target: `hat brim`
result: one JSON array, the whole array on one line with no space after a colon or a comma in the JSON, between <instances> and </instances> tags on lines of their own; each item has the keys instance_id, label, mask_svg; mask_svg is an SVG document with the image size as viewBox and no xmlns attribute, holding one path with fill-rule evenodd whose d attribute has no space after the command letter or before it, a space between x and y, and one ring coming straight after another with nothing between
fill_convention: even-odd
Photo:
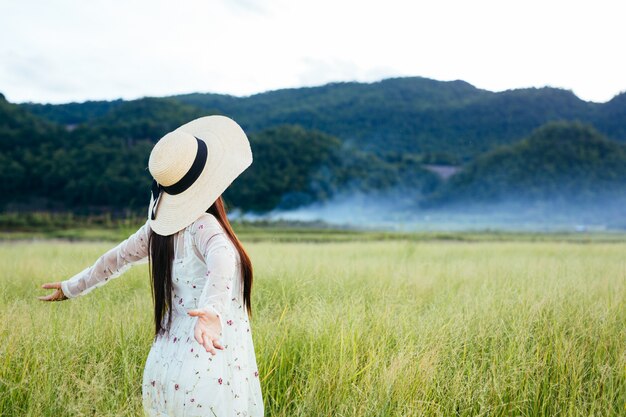
<instances>
[{"instance_id":1,"label":"hat brim","mask_svg":"<svg viewBox=\"0 0 626 417\"><path fill-rule=\"evenodd\" d=\"M187 227L203 214L244 170L251 165L253 159L249 141L242 128L233 120L225 116L213 115L196 119L183 125L176 129L190 134L205 142L208 150L207 160L203 170L200 175L192 185L182 193L174 195L162 192L158 204L154 221L150 217L154 200L151 193L148 215L149 226L159 235L167 236L175 233Z\"/></svg>"}]
</instances>

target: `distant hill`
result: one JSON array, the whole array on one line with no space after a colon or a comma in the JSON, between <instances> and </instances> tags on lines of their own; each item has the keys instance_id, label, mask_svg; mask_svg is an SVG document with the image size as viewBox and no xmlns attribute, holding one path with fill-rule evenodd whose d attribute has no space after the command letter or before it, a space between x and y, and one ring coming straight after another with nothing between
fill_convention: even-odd
<instances>
[{"instance_id":1,"label":"distant hill","mask_svg":"<svg viewBox=\"0 0 626 417\"><path fill-rule=\"evenodd\" d=\"M104 114L86 123L79 124L75 128L74 136L84 139L90 142L97 140L97 137L114 138L130 142L145 140L155 143L161 137L168 132L193 119L218 112L204 110L167 98L145 98L137 100L118 102Z\"/></svg>"},{"instance_id":2,"label":"distant hill","mask_svg":"<svg viewBox=\"0 0 626 417\"><path fill-rule=\"evenodd\" d=\"M593 120L593 124L609 137L621 140L623 141L626 136L626 93L623 93L616 96L611 100L605 104L601 105L600 110L596 112L595 118Z\"/></svg>"},{"instance_id":3,"label":"distant hill","mask_svg":"<svg viewBox=\"0 0 626 417\"><path fill-rule=\"evenodd\" d=\"M605 105L582 101L569 91L551 88L530 88L495 93L478 89L463 81L443 82L417 77L387 79L374 83L334 83L319 87L278 90L242 98L225 100L212 94L207 95L197 94L173 97L184 102L207 108L217 108L238 119L250 130L260 129L279 123L299 124L306 128L314 128L355 144L365 150L383 154L386 150L415 153L433 159L432 155L441 155L445 162L450 160L465 161L497 145L511 143L526 136L535 128L551 120L580 120L592 123L605 120L598 117ZM613 129L617 140L626 140L621 131Z\"/></svg>"},{"instance_id":4,"label":"distant hill","mask_svg":"<svg viewBox=\"0 0 626 417\"><path fill-rule=\"evenodd\" d=\"M55 150L64 147L67 141L67 135L62 126L36 116L32 114L20 106L7 102L4 96L0 95L0 175L3 179L0 183L0 204L20 198L26 195L36 195L42 192L46 187L55 188L58 184L58 178L48 172L49 168L56 163L53 157Z\"/></svg>"},{"instance_id":5,"label":"distant hill","mask_svg":"<svg viewBox=\"0 0 626 417\"><path fill-rule=\"evenodd\" d=\"M3 97L0 101L0 174L6 179L0 183L0 207L23 210L71 210L78 213L99 207L108 211L119 211L141 207L149 197L148 188L150 177L145 168L152 143L144 139L130 142L118 135L105 135L97 130L76 129L69 131L63 126L32 114L20 106L8 103Z\"/></svg>"},{"instance_id":6,"label":"distant hill","mask_svg":"<svg viewBox=\"0 0 626 417\"><path fill-rule=\"evenodd\" d=\"M208 112L216 112L230 116L239 121L246 130L252 133L283 124L296 125L333 135L362 149L382 155L387 151L414 153L430 159L432 163L467 162L477 155L499 145L512 143L528 135L532 130L549 121L556 120L579 120L591 124L611 139L626 141L626 117L616 117L626 112L626 94L617 96L609 102L600 104L582 101L570 91L552 88L533 88L512 90L496 93L476 88L463 81L444 82L420 77L400 77L371 83L345 82L330 83L322 86L282 89L241 97L216 94L189 94L170 97L179 102L194 106ZM121 101L55 105L23 104L29 111L60 123L92 122L114 108L121 106Z\"/></svg>"},{"instance_id":7,"label":"distant hill","mask_svg":"<svg viewBox=\"0 0 626 417\"><path fill-rule=\"evenodd\" d=\"M391 78L375 83L331 83L324 86L276 90L244 97L214 94L193 94L170 97L46 105L31 103L15 105L0 97L0 173L5 179L0 196L0 209L60 209L78 212L131 210L142 214L149 200L150 176L146 166L152 146L166 133L194 118L210 114L223 114L235 118L248 132L256 161L225 194L226 202L245 211L263 212L277 208L289 209L317 202L332 201L333 196L358 191L361 195L385 190L424 207L441 207L470 202L492 202L514 197L526 201L556 200L587 202L622 194L625 182L626 93L601 104L582 101L569 91L551 88L509 90L498 93L480 90L463 81L442 82L419 77Z\"/></svg>"},{"instance_id":8,"label":"distant hill","mask_svg":"<svg viewBox=\"0 0 626 417\"><path fill-rule=\"evenodd\" d=\"M5 154L16 154L21 146L28 146L37 145L46 142L53 144L64 137L64 129L57 124L33 114L19 105L14 104L7 101L4 96L0 94L0 150Z\"/></svg>"},{"instance_id":9,"label":"distant hill","mask_svg":"<svg viewBox=\"0 0 626 417\"><path fill-rule=\"evenodd\" d=\"M535 130L529 137L510 145L504 145L478 157L453 176L432 195L428 203L433 204L476 202L527 201L560 201L575 204L594 204L609 198L622 198L626 196L626 145L607 139L591 126L577 122L561 122L549 123Z\"/></svg>"},{"instance_id":10,"label":"distant hill","mask_svg":"<svg viewBox=\"0 0 626 417\"><path fill-rule=\"evenodd\" d=\"M122 211L128 209L139 213L149 201L149 187L151 180L147 167L148 157L154 143L167 132L190 120L217 111L206 111L170 98L147 98L128 102L119 102L104 114L87 123L75 125L70 129L32 114L23 107L5 101L0 102L0 144L6 152L0 154L4 176L12 179L5 187L6 192L0 199L2 206L9 209L64 209L79 212ZM389 154L387 160L355 148L333 136L297 125L279 125L249 134L255 158L253 166L237 179L237 186L229 188L223 195L231 206L261 212L277 208L289 208L329 199L340 190L359 190L365 192L402 185L418 192L433 189L439 181L435 175L421 168L419 159L409 155Z\"/></svg>"},{"instance_id":11,"label":"distant hill","mask_svg":"<svg viewBox=\"0 0 626 417\"><path fill-rule=\"evenodd\" d=\"M88 101L80 103L52 104L28 103L19 104L34 114L52 121L65 125L75 125L91 121L102 116L111 110L123 104L125 100L120 99L111 101Z\"/></svg>"}]
</instances>

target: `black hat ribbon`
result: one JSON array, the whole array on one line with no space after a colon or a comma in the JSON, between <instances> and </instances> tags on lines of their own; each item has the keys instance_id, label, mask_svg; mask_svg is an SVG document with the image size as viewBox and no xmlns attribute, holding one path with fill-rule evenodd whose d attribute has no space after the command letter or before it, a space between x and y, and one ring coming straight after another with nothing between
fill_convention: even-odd
<instances>
[{"instance_id":1,"label":"black hat ribbon","mask_svg":"<svg viewBox=\"0 0 626 417\"><path fill-rule=\"evenodd\" d=\"M155 220L157 207L162 192L165 192L171 195L179 194L186 190L195 182L202 172L206 163L208 153L206 143L196 137L198 144L197 152L195 159L187 173L178 181L172 185L166 186L159 184L154 178L153 180L151 188L152 197L154 201L151 214L151 220Z\"/></svg>"}]
</instances>

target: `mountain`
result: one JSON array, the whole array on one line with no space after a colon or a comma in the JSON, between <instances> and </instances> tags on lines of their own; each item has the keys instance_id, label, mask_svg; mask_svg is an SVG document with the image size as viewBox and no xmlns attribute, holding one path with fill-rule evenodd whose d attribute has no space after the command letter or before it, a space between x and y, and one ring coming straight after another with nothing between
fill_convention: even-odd
<instances>
[{"instance_id":1,"label":"mountain","mask_svg":"<svg viewBox=\"0 0 626 417\"><path fill-rule=\"evenodd\" d=\"M123 101L117 104L104 114L88 122L75 126L74 136L92 142L99 137L105 137L107 141L116 138L130 143L142 140L146 140L154 143L166 133L191 120L210 114L219 113L215 111L207 111L167 98L154 98L150 97L131 101Z\"/></svg>"},{"instance_id":2,"label":"mountain","mask_svg":"<svg viewBox=\"0 0 626 417\"><path fill-rule=\"evenodd\" d=\"M47 172L49 167L57 163L52 157L55 151L64 147L67 143L67 135L65 129L56 124L32 114L20 106L10 103L0 93L0 175L3 179L0 183L0 203L17 199L25 195L35 195L41 192L47 187L55 187L59 182L59 178ZM35 161L42 161L37 165Z\"/></svg>"},{"instance_id":3,"label":"mountain","mask_svg":"<svg viewBox=\"0 0 626 417\"><path fill-rule=\"evenodd\" d=\"M463 81L442 82L419 77L391 78L373 83L342 82L313 87L276 90L244 97L214 94L192 94L169 97L47 105L28 103L17 105L0 98L0 172L6 179L0 194L0 207L6 209L64 209L76 212L133 210L146 211L151 178L146 168L150 150L160 137L191 119L210 114L223 114L235 118L248 133L256 161L223 196L231 206L262 213L276 208L289 209L317 202L332 202L335 195L363 194L400 195L404 201L421 203L423 207L440 207L473 202L502 201L510 197L532 201L560 200L586 202L621 194L624 181L623 147L626 142L626 94L620 94L607 103L583 102L570 91L551 88L532 88L494 92L478 89ZM446 180L435 174L442 170L454 174ZM534 166L531 173L523 167Z\"/></svg>"},{"instance_id":4,"label":"mountain","mask_svg":"<svg viewBox=\"0 0 626 417\"><path fill-rule=\"evenodd\" d=\"M2 94L0 94L0 151L5 153L9 152L12 153L21 147L29 147L36 146L44 142L56 142L64 137L64 130L58 125L44 118L38 117L25 109L21 106L8 102Z\"/></svg>"},{"instance_id":5,"label":"mountain","mask_svg":"<svg viewBox=\"0 0 626 417\"><path fill-rule=\"evenodd\" d=\"M438 81L421 77L397 77L370 83L348 82L337 82L315 87L292 88L270 91L243 97L215 94L192 94L173 96L169 98L211 113L216 112L236 118L247 132L254 133L277 125L299 125L306 129L312 129L337 137L362 149L383 156L386 151L403 152L418 154L434 162L468 162L479 154L499 145L512 143L528 135L539 126L552 120L579 120L590 124L611 139L626 141L626 118L618 116L626 113L626 100L623 94L606 103L595 103L582 101L570 91L547 87L510 90L497 93L479 89L463 81ZM61 123L90 123L106 114L103 102L86 102L84 112L78 103L52 105L23 104L29 111ZM123 104L116 101L109 103L111 110Z\"/></svg>"},{"instance_id":6,"label":"mountain","mask_svg":"<svg viewBox=\"0 0 626 417\"><path fill-rule=\"evenodd\" d=\"M526 136L542 124L554 120L578 120L593 124L596 128L612 139L626 141L626 119L607 116L626 111L626 103L618 96L608 103L601 104L582 101L570 91L548 87L510 90L496 93L478 89L463 81L442 82L418 77L388 79L372 83L333 83L318 87L277 90L240 98L198 94L175 96L178 100L204 108L217 108L237 119L251 131L282 123L297 124L336 136L365 150L381 154L388 150L419 154L426 158L444 160L468 161L477 155L499 145L512 143Z\"/></svg>"},{"instance_id":7,"label":"mountain","mask_svg":"<svg viewBox=\"0 0 626 417\"><path fill-rule=\"evenodd\" d=\"M44 104L28 102L20 104L23 108L36 115L57 123L70 126L79 124L93 120L104 115L111 110L124 103L123 99L109 101L88 101L80 103L52 104Z\"/></svg>"},{"instance_id":8,"label":"mountain","mask_svg":"<svg viewBox=\"0 0 626 417\"><path fill-rule=\"evenodd\" d=\"M626 145L608 139L591 126L578 122L549 122L537 129L528 137L514 144L501 146L478 157L449 179L447 183L431 196L427 204L463 204L467 202L536 201L566 202L579 205L594 204L607 199L618 199L626 196Z\"/></svg>"},{"instance_id":9,"label":"mountain","mask_svg":"<svg viewBox=\"0 0 626 417\"><path fill-rule=\"evenodd\" d=\"M132 141L114 132L105 117L101 125L71 129L32 114L23 107L7 102L3 97L0 101L0 173L5 179L0 186L0 204L4 209L19 210L47 210L60 209L78 212L104 209L110 211L142 207L150 194L146 189L150 177L145 169L152 144L149 140L138 138ZM117 132L123 129L122 118L114 117L115 123L121 122L116 126ZM140 121L136 113L133 121ZM174 106L183 106L175 101Z\"/></svg>"},{"instance_id":10,"label":"mountain","mask_svg":"<svg viewBox=\"0 0 626 417\"><path fill-rule=\"evenodd\" d=\"M593 124L598 127L609 137L623 140L626 136L626 93L621 93L605 104L601 105L601 111L597 112L593 120Z\"/></svg>"},{"instance_id":11,"label":"mountain","mask_svg":"<svg viewBox=\"0 0 626 417\"><path fill-rule=\"evenodd\" d=\"M68 128L33 115L20 106L5 102L1 103L0 110L7 107L0 130L0 144L16 155L0 153L6 178L14 179L10 184L18 192L5 194L5 200L0 200L5 209L65 209L80 212L121 211L127 209L140 212L148 202L151 178L147 169L148 158L153 145L167 132L192 119L217 112L203 110L170 98L145 98L121 103L94 120ZM354 149L334 136L296 125L279 125L249 134L256 162L223 195L232 206L260 212L278 208L289 208L331 198L336 191L349 189L369 191L403 184L416 191L433 186L438 181L435 175L422 169L414 157L396 155L394 160L383 160L375 155ZM33 131L41 130L41 136L33 135ZM27 138L32 141L27 143L21 138Z\"/></svg>"}]
</instances>

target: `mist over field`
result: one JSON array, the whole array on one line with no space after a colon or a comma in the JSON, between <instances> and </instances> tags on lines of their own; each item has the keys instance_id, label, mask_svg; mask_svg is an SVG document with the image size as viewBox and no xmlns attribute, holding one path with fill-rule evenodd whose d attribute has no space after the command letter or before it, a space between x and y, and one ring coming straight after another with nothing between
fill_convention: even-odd
<instances>
[{"instance_id":1,"label":"mist over field","mask_svg":"<svg viewBox=\"0 0 626 417\"><path fill-rule=\"evenodd\" d=\"M626 199L607 193L602 197L590 203L582 203L574 197L551 201L533 201L520 199L511 195L497 202L473 202L442 208L425 208L420 206L421 196L411 189L395 188L379 192L360 192L356 191L342 192L325 202L318 202L291 210L273 210L264 214L234 212L232 217L247 220L281 220L311 222L324 222L330 225L361 229L376 229L406 231L465 231L496 230L523 231L572 231L576 232L597 231L626 231Z\"/></svg>"}]
</instances>

